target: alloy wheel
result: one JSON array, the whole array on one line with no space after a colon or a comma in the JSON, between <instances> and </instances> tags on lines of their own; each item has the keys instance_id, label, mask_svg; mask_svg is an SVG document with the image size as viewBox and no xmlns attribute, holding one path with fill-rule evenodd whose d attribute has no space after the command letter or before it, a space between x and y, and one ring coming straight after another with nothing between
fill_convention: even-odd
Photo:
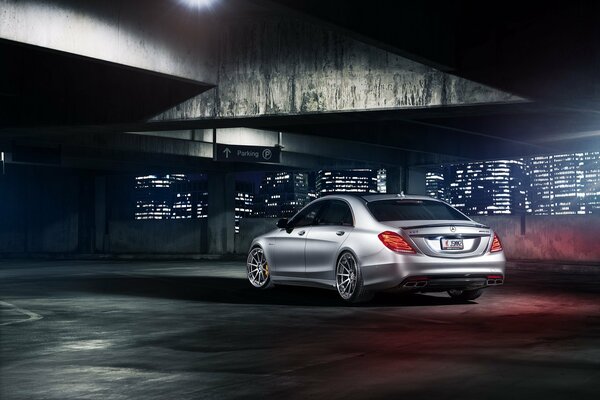
<instances>
[{"instance_id":1,"label":"alloy wheel","mask_svg":"<svg viewBox=\"0 0 600 400\"><path fill-rule=\"evenodd\" d=\"M264 286L268 281L269 277L269 269L267 261L263 251L261 248L253 248L249 254L247 260L247 275L250 282L254 287L260 288Z\"/></svg>"},{"instance_id":2,"label":"alloy wheel","mask_svg":"<svg viewBox=\"0 0 600 400\"><path fill-rule=\"evenodd\" d=\"M336 270L336 285L338 292L343 299L347 300L351 298L356 288L358 278L357 263L353 255L349 253L344 253L339 259Z\"/></svg>"}]
</instances>

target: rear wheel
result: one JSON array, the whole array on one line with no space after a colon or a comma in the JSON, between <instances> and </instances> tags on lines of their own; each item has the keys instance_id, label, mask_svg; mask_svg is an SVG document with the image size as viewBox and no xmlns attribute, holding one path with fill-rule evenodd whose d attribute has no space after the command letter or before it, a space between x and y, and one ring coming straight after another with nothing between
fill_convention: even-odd
<instances>
[{"instance_id":1,"label":"rear wheel","mask_svg":"<svg viewBox=\"0 0 600 400\"><path fill-rule=\"evenodd\" d=\"M449 296L454 299L465 301L473 300L478 298L482 295L483 291L483 289L479 288L481 289L469 290L459 290L453 289L448 291Z\"/></svg>"},{"instance_id":2,"label":"rear wheel","mask_svg":"<svg viewBox=\"0 0 600 400\"><path fill-rule=\"evenodd\" d=\"M247 259L247 276L249 281L254 287L264 289L272 287L273 285L270 275L269 267L263 249L259 247L255 247L250 252Z\"/></svg>"},{"instance_id":3,"label":"rear wheel","mask_svg":"<svg viewBox=\"0 0 600 400\"><path fill-rule=\"evenodd\" d=\"M339 258L336 267L336 286L338 293L343 300L352 303L359 303L368 301L372 299L373 294L367 290L364 286L362 275L355 256L349 252L344 252Z\"/></svg>"}]
</instances>

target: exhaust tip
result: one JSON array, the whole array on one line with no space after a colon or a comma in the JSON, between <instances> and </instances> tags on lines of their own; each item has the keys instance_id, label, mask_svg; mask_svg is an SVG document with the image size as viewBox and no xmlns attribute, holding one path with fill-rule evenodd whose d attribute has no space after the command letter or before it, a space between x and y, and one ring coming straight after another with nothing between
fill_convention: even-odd
<instances>
[{"instance_id":1,"label":"exhaust tip","mask_svg":"<svg viewBox=\"0 0 600 400\"><path fill-rule=\"evenodd\" d=\"M407 281L402 285L405 287L423 287L427 285L428 284L428 280L429 278L425 276L415 276L407 278Z\"/></svg>"}]
</instances>

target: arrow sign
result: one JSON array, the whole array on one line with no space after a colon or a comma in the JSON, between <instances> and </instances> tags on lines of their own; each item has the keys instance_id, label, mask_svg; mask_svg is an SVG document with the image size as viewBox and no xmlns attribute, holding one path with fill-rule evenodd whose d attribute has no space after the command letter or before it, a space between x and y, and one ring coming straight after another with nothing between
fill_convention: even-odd
<instances>
[{"instance_id":1,"label":"arrow sign","mask_svg":"<svg viewBox=\"0 0 600 400\"><path fill-rule=\"evenodd\" d=\"M254 163L280 163L281 153L281 148L276 146L271 147L263 146L246 146L234 145L216 144L215 161L241 162Z\"/></svg>"}]
</instances>

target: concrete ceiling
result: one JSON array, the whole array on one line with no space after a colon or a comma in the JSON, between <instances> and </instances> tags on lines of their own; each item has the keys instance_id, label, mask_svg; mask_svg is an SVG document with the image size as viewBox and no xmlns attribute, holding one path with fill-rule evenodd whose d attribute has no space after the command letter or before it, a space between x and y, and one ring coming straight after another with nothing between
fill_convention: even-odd
<instances>
[{"instance_id":1,"label":"concrete ceiling","mask_svg":"<svg viewBox=\"0 0 600 400\"><path fill-rule=\"evenodd\" d=\"M37 141L53 135L65 138L88 134L118 134L122 132L233 127L241 126L341 139L470 159L520 156L566 151L600 150L600 77L594 72L600 70L600 28L595 22L598 5L594 2L575 1L547 4L542 7L521 2L429 1L410 2L380 1L375 4L355 1L227 0L205 14L174 8L173 4L152 0L145 5L153 10L127 20L134 2L125 1L116 14L100 5L102 26L111 26L111 18L118 18L120 26L135 27L127 30L132 36L144 31L149 42L124 41L141 55L145 46L179 52L175 59L183 61L171 75L158 61L166 55L161 50L154 53L157 60L138 65L102 57L102 53L86 54L86 41L80 41L81 53L72 54L72 48L41 47L2 36L0 57L11 62L0 64L0 145L23 137ZM395 72L399 62L389 62L394 57L407 60L407 71L419 71L434 82L438 76L455 77L456 82L472 82L475 87L492 89L489 101L435 102L411 105L411 101L384 107L346 107L321 110L318 96L304 112L275 112L227 114L227 106L222 114L184 115L186 100L213 96L211 107L226 104L212 94L227 86L218 71L223 52L210 46L233 40L229 31L218 30L220 26L259 26L254 32L270 28L264 21L284 21L288 18L326 33L326 44L347 43L339 48L388 60L383 66ZM245 60L259 59L260 80L287 79L280 69L265 70L265 66L278 65L259 48ZM191 72L186 55L197 43L202 54L215 58L201 62L204 75L187 77ZM84 4L70 1L25 1L2 0L2 4L77 5L74 9L80 13ZM298 40L288 35L273 35L272 49ZM347 86L351 96L353 82L372 82L353 65L354 80ZM164 18L164 27L153 29L151 23L140 27L142 19ZM172 117L149 121L149 117L170 109ZM477 99L481 92L460 89L458 93ZM425 100L440 97L434 89L423 91ZM169 47L169 40L186 37L186 43ZM191 103L190 110L201 110L205 103ZM258 80L240 75L252 87ZM230 78L236 70L221 68ZM230 92L240 88L233 79ZM321 65L323 60L311 58L311 62ZM308 45L301 54L311 55ZM177 24L173 34L164 33ZM240 108L240 95L233 106Z\"/></svg>"}]
</instances>

